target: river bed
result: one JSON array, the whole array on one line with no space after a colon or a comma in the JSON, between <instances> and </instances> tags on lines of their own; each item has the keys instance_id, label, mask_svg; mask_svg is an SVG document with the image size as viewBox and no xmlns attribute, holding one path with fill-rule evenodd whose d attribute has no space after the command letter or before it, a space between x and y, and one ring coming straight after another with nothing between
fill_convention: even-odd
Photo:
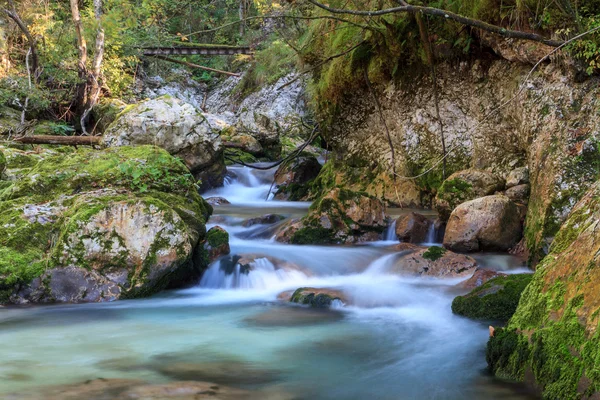
<instances>
[{"instance_id":1,"label":"river bed","mask_svg":"<svg viewBox=\"0 0 600 400\"><path fill-rule=\"evenodd\" d=\"M258 225L247 228L240 225L245 218L276 212L290 218L304 216L310 204L268 201L272 171L260 172L243 167L233 167L236 178L229 179L228 185L203 196L223 196L233 204L217 207L207 227L218 225L230 232L231 254L252 253L276 258L302 267L295 270L275 270L268 259L247 275L242 273L225 274L216 263L209 268L199 285L189 289L165 292L148 299L120 301L112 303L4 308L0 312L0 398L42 398L47 388L97 379L130 379L153 383L193 380L203 380L250 390L266 390L276 398L305 399L530 399L521 386L498 381L486 373L485 349L489 325L454 316L449 308L453 297L462 292L454 287L459 280L447 279L405 278L386 273L386 266L395 255L390 240L355 246L297 246L278 243L272 240L273 226ZM341 288L352 300L352 304L322 311L289 304L276 299L281 292L307 286ZM511 273L526 271L522 260L503 254L477 254L479 266ZM397 215L408 210L392 210Z\"/></svg>"}]
</instances>

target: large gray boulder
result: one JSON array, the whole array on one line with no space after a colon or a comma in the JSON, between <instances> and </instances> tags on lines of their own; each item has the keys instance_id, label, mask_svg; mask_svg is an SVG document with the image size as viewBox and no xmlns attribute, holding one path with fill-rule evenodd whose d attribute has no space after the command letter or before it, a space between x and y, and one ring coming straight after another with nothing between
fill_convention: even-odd
<instances>
[{"instance_id":1,"label":"large gray boulder","mask_svg":"<svg viewBox=\"0 0 600 400\"><path fill-rule=\"evenodd\" d=\"M230 128L227 123L211 114L204 114L193 106L179 99L166 95L155 99L147 100L124 109L106 131L103 138L105 145L109 146L140 145L149 144L159 146L183 161L195 177L202 181L201 187L205 189L222 185L226 172L223 156L223 148L219 132Z\"/></svg>"},{"instance_id":2,"label":"large gray boulder","mask_svg":"<svg viewBox=\"0 0 600 400\"><path fill-rule=\"evenodd\" d=\"M504 251L510 249L518 243L522 235L522 227L520 214L518 208L508 197L501 195L494 195L480 198L460 204L452 213L448 222L444 238L444 246L450 250L462 252L472 252L484 250L499 250Z\"/></svg>"}]
</instances>

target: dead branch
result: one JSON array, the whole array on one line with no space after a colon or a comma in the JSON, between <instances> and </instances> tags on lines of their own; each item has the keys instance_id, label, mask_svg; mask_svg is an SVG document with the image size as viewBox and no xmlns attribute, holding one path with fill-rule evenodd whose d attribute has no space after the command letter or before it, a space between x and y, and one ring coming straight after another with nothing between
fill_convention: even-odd
<instances>
[{"instance_id":1,"label":"dead branch","mask_svg":"<svg viewBox=\"0 0 600 400\"><path fill-rule=\"evenodd\" d=\"M42 144L65 145L73 146L86 145L93 146L100 145L102 141L102 137L92 136L63 136L41 135L35 135L31 136L25 136L12 139L16 142L26 144Z\"/></svg>"},{"instance_id":2,"label":"dead branch","mask_svg":"<svg viewBox=\"0 0 600 400\"><path fill-rule=\"evenodd\" d=\"M31 54L31 71L28 70L28 73L32 73L35 82L37 83L41 72L40 70L38 57L36 40L34 39L27 26L22 20L16 10L16 8L12 0L9 0L8 3L11 9L2 9L3 12L16 23L19 28L23 33L27 39L30 48Z\"/></svg>"}]
</instances>

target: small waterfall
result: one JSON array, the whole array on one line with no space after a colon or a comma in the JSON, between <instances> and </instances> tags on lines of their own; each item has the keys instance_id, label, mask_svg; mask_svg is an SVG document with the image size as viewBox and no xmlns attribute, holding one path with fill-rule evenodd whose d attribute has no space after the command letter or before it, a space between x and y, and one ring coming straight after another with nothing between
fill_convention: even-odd
<instances>
[{"instance_id":1,"label":"small waterfall","mask_svg":"<svg viewBox=\"0 0 600 400\"><path fill-rule=\"evenodd\" d=\"M427 237L425 242L429 244L436 243L436 230L435 223L433 222L431 222L429 227Z\"/></svg>"},{"instance_id":2,"label":"small waterfall","mask_svg":"<svg viewBox=\"0 0 600 400\"><path fill-rule=\"evenodd\" d=\"M389 241L398 241L396 234L396 219L394 219L390 225L388 227L385 233L384 240Z\"/></svg>"},{"instance_id":3,"label":"small waterfall","mask_svg":"<svg viewBox=\"0 0 600 400\"><path fill-rule=\"evenodd\" d=\"M226 268L218 261L212 264L205 272L202 278L199 286L203 288L220 289L267 289L279 287L282 283L298 281L303 281L308 277L301 271L279 268L266 258L258 258L248 264L251 267L243 267L237 262L230 271Z\"/></svg>"},{"instance_id":4,"label":"small waterfall","mask_svg":"<svg viewBox=\"0 0 600 400\"><path fill-rule=\"evenodd\" d=\"M375 275L382 274L386 273L391 266L393 266L395 260L398 255L397 252L393 254L389 254L381 257L371 262L367 268L364 272L366 274Z\"/></svg>"}]
</instances>

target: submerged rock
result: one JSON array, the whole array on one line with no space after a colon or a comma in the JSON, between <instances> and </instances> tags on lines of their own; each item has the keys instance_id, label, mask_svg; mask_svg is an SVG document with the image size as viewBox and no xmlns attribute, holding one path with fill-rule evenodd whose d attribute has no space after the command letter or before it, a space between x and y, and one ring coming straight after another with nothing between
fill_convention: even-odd
<instances>
[{"instance_id":1,"label":"submerged rock","mask_svg":"<svg viewBox=\"0 0 600 400\"><path fill-rule=\"evenodd\" d=\"M461 203L481 197L491 195L504 188L504 183L501 178L490 172L482 170L473 169L469 169L454 173L443 182L438 191L435 200L435 206L442 220L447 220L455 208Z\"/></svg>"},{"instance_id":2,"label":"submerged rock","mask_svg":"<svg viewBox=\"0 0 600 400\"><path fill-rule=\"evenodd\" d=\"M42 387L42 389L28 391L10 395L9 399L20 400L36 400L42 398L46 400L141 400L165 400L169 399L186 400L201 400L218 399L222 400L269 399L277 400L292 399L287 393L270 390L247 390L225 386L213 382L195 381L177 381L165 383L154 384L135 379L100 378L78 383Z\"/></svg>"},{"instance_id":3,"label":"submerged rock","mask_svg":"<svg viewBox=\"0 0 600 400\"><path fill-rule=\"evenodd\" d=\"M290 291L281 301L286 301L285 305L279 305L244 319L244 323L253 327L301 327L334 323L344 318L343 314L335 309L306 307L295 307L288 304L294 291Z\"/></svg>"},{"instance_id":4,"label":"submerged rock","mask_svg":"<svg viewBox=\"0 0 600 400\"><path fill-rule=\"evenodd\" d=\"M231 204L228 200L222 197L210 197L205 199L207 203L213 206Z\"/></svg>"},{"instance_id":5,"label":"submerged rock","mask_svg":"<svg viewBox=\"0 0 600 400\"><path fill-rule=\"evenodd\" d=\"M14 182L0 194L0 303L53 302L92 302L144 296L174 284L188 283L198 278L205 263L192 261L193 250L205 233L204 224L212 210L197 193L194 181L183 164L161 149L149 146L133 148L125 146L101 151L86 149L64 149L69 154L56 154L50 151L48 156L39 158L24 176Z\"/></svg>"},{"instance_id":6,"label":"submerged rock","mask_svg":"<svg viewBox=\"0 0 600 400\"><path fill-rule=\"evenodd\" d=\"M298 221L293 221L276 235L276 240L285 241L295 244L318 244L351 243L379 239L387 226L387 218L385 205L379 200L360 193L355 193L344 189L336 188L321 198L315 201L311 207L307 216Z\"/></svg>"},{"instance_id":7,"label":"submerged rock","mask_svg":"<svg viewBox=\"0 0 600 400\"><path fill-rule=\"evenodd\" d=\"M247 219L242 222L242 226L246 227L250 227L254 225L261 224L274 224L281 221L286 217L278 214L267 214L259 217L251 218Z\"/></svg>"},{"instance_id":8,"label":"submerged rock","mask_svg":"<svg viewBox=\"0 0 600 400\"><path fill-rule=\"evenodd\" d=\"M300 272L307 276L312 274L306 269L296 264L269 255L253 253L242 253L240 254L234 254L228 257L225 257L220 260L219 268L227 274L231 274L236 273L238 266L240 274L248 274L251 272L264 267L263 262L268 261L268 267L274 271L285 271L289 272L296 271Z\"/></svg>"},{"instance_id":9,"label":"submerged rock","mask_svg":"<svg viewBox=\"0 0 600 400\"><path fill-rule=\"evenodd\" d=\"M497 250L506 251L518 243L522 235L522 227L520 214L515 204L504 195L495 195L480 198L461 204L452 213L447 225L444 240L444 246L451 250L465 252L472 252L484 250Z\"/></svg>"},{"instance_id":10,"label":"submerged rock","mask_svg":"<svg viewBox=\"0 0 600 400\"><path fill-rule=\"evenodd\" d=\"M280 379L280 373L274 370L259 368L252 364L234 360L226 361L200 362L196 363L188 362L172 362L156 365L156 370L160 373L173 379L189 381L207 381L219 384L244 385L261 384L271 383Z\"/></svg>"},{"instance_id":11,"label":"submerged rock","mask_svg":"<svg viewBox=\"0 0 600 400\"><path fill-rule=\"evenodd\" d=\"M146 400L160 400L173 399L188 400L221 399L225 400L232 399L246 399L251 396L251 392L245 390L233 388L216 384L211 382L191 381L179 381L160 384L152 384L136 386L122 393L117 400L135 399Z\"/></svg>"},{"instance_id":12,"label":"submerged rock","mask_svg":"<svg viewBox=\"0 0 600 400\"><path fill-rule=\"evenodd\" d=\"M313 181L318 175L321 170L321 165L315 157L308 157L304 156L295 158L291 163L284 163L276 172L274 177L277 187L275 199L282 200L296 201L304 199L308 195L309 189L309 183Z\"/></svg>"},{"instance_id":13,"label":"submerged rock","mask_svg":"<svg viewBox=\"0 0 600 400\"><path fill-rule=\"evenodd\" d=\"M468 279L458 284L457 287L471 290L481 286L490 280L499 277L507 276L507 274L487 269L477 268L472 276Z\"/></svg>"},{"instance_id":14,"label":"submerged rock","mask_svg":"<svg viewBox=\"0 0 600 400\"><path fill-rule=\"evenodd\" d=\"M521 294L532 278L532 274L516 274L493 278L464 296L459 296L454 299L452 303L452 309L453 313L473 319L495 320L506 323L514 313L520 300Z\"/></svg>"},{"instance_id":15,"label":"submerged rock","mask_svg":"<svg viewBox=\"0 0 600 400\"><path fill-rule=\"evenodd\" d=\"M434 246L427 248L418 247L414 250L406 249L407 252L401 255L388 272L404 275L423 276L427 276L445 278L465 277L471 275L477 266L476 261L472 258L468 256L451 252L441 247Z\"/></svg>"},{"instance_id":16,"label":"submerged rock","mask_svg":"<svg viewBox=\"0 0 600 400\"><path fill-rule=\"evenodd\" d=\"M398 239L403 242L418 243L422 243L426 241L430 228L433 222L421 214L410 212L409 214L399 217L396 221L396 227L395 232Z\"/></svg>"},{"instance_id":17,"label":"submerged rock","mask_svg":"<svg viewBox=\"0 0 600 400\"><path fill-rule=\"evenodd\" d=\"M228 124L209 114L203 115L198 109L178 99L167 96L163 96L140 103L126 108L110 126L106 131L103 138L104 142L107 146L142 145L149 144L158 146L166 150L171 154L182 159L195 177L202 180L201 184L203 189L222 185L226 172L223 156L223 149L221 139L219 135L222 130L227 128Z\"/></svg>"},{"instance_id":18,"label":"submerged rock","mask_svg":"<svg viewBox=\"0 0 600 400\"><path fill-rule=\"evenodd\" d=\"M342 291L333 289L323 288L317 288L303 287L305 288L300 288L294 291L289 300L291 302L306 305L317 308L328 308L334 306L342 306L348 303L347 297Z\"/></svg>"}]
</instances>

